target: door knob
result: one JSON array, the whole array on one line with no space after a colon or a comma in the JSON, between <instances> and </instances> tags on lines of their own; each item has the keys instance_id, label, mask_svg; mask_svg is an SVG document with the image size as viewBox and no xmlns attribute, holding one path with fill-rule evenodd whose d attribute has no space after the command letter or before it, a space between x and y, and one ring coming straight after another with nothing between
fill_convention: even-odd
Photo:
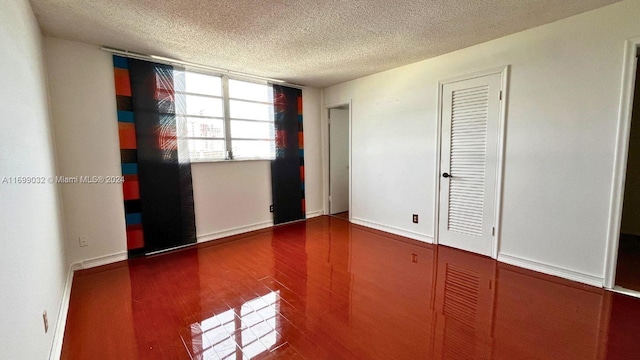
<instances>
[{"instance_id":1,"label":"door knob","mask_svg":"<svg viewBox=\"0 0 640 360\"><path fill-rule=\"evenodd\" d=\"M446 178L452 177L450 174L445 172L445 173L442 174L443 177Z\"/></svg>"}]
</instances>

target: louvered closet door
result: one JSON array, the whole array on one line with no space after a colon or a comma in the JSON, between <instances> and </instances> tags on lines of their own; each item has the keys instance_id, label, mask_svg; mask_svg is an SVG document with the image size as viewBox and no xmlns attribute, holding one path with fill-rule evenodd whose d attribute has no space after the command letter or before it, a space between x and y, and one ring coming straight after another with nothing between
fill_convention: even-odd
<instances>
[{"instance_id":1,"label":"louvered closet door","mask_svg":"<svg viewBox=\"0 0 640 360\"><path fill-rule=\"evenodd\" d=\"M492 254L494 217L495 211L495 193L496 189L501 75L493 74L472 79L448 83L443 86L442 111L442 131L439 234L439 243L461 249L489 256Z\"/></svg>"}]
</instances>

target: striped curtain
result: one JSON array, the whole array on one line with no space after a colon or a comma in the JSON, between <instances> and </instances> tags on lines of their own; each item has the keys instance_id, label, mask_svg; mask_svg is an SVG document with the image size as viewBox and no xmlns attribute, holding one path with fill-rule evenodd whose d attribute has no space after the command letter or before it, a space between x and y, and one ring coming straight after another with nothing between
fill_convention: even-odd
<instances>
[{"instance_id":1,"label":"striped curtain","mask_svg":"<svg viewBox=\"0 0 640 360\"><path fill-rule=\"evenodd\" d=\"M274 99L274 122L276 137L276 156L272 163L272 192L274 211L274 224L278 224L305 219L304 155L302 104L302 90L279 85L273 85Z\"/></svg>"},{"instance_id":2,"label":"striped curtain","mask_svg":"<svg viewBox=\"0 0 640 360\"><path fill-rule=\"evenodd\" d=\"M191 173L191 168L187 152L177 151L182 147L176 120L176 107L185 106L182 100L175 97L174 88L185 82L181 76L174 76L174 70L172 66L115 56L113 57L122 169L125 180L123 187L128 252L130 257L172 248L196 242L195 221Z\"/></svg>"}]
</instances>

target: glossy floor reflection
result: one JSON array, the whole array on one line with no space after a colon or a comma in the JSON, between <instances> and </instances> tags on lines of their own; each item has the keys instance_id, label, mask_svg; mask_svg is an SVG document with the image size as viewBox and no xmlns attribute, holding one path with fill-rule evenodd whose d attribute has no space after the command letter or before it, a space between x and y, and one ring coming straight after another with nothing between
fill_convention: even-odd
<instances>
[{"instance_id":1,"label":"glossy floor reflection","mask_svg":"<svg viewBox=\"0 0 640 360\"><path fill-rule=\"evenodd\" d=\"M209 244L171 253L78 272L75 275L62 355L63 359L408 359L636 359L640 353L640 300L506 265L484 257L444 247L433 246L353 225L339 218L322 217L300 223L264 230L213 246Z\"/></svg>"}]
</instances>

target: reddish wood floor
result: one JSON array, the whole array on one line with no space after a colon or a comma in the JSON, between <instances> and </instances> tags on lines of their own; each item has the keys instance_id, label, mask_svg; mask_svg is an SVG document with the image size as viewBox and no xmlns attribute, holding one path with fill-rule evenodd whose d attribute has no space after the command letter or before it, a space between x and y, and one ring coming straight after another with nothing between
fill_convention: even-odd
<instances>
[{"instance_id":1,"label":"reddish wood floor","mask_svg":"<svg viewBox=\"0 0 640 360\"><path fill-rule=\"evenodd\" d=\"M640 300L503 264L487 258L445 247L428 245L354 225L335 217L320 217L308 221L255 232L217 245L205 244L175 252L82 271L75 274L62 354L62 359L246 359L250 358L273 359L441 359L637 359L640 353Z\"/></svg>"}]
</instances>

